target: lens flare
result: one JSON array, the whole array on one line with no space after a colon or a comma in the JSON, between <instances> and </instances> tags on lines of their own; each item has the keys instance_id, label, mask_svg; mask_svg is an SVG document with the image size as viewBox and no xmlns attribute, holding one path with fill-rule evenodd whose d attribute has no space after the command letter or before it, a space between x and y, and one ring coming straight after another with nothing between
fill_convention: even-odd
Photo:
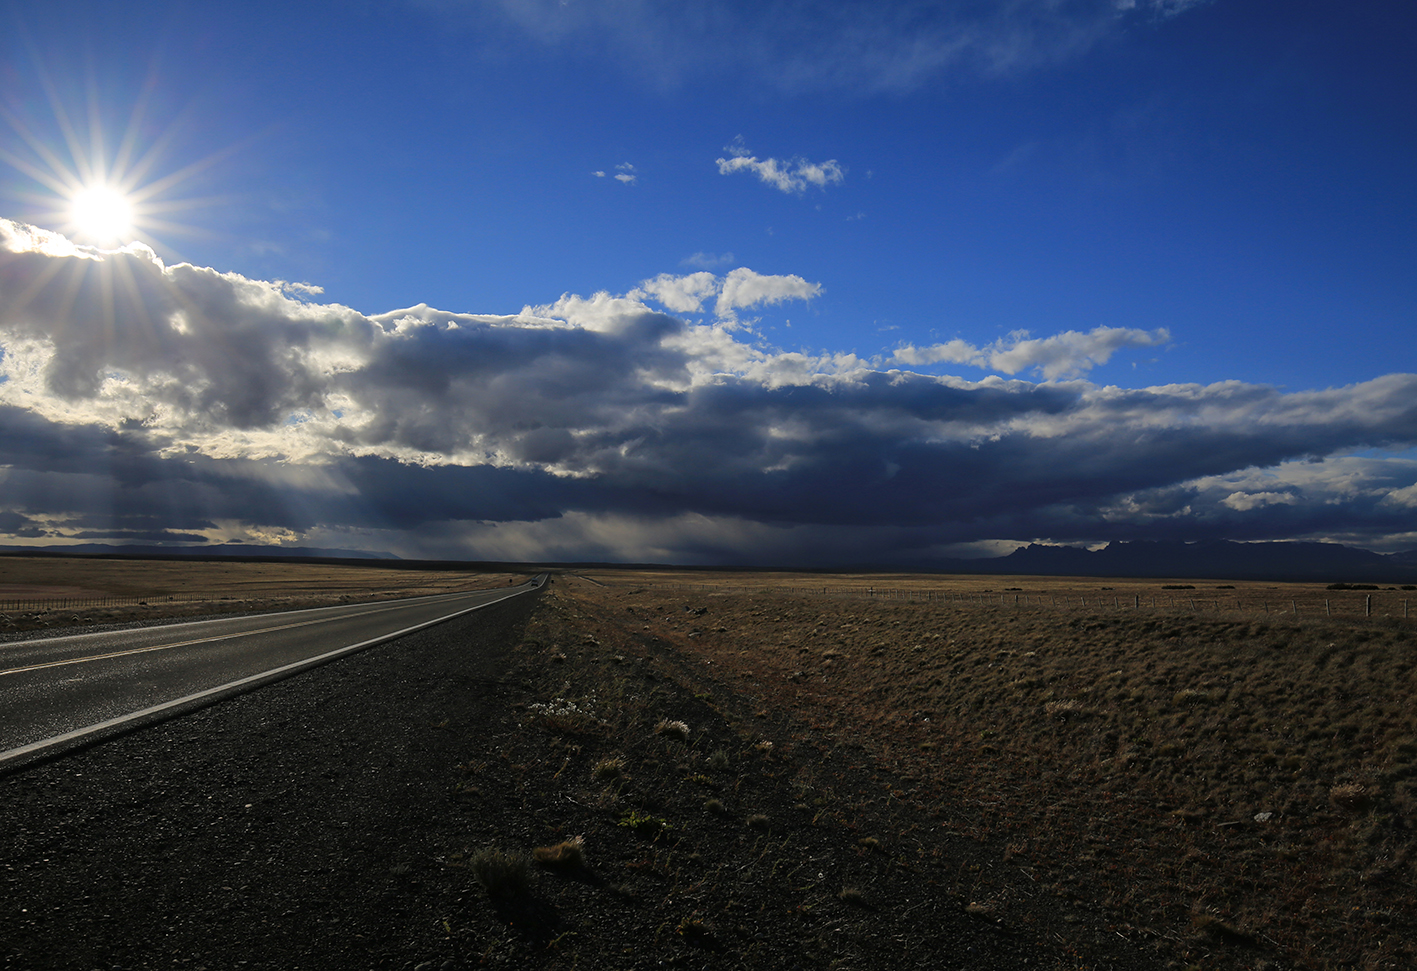
<instances>
[{"instance_id":1,"label":"lens flare","mask_svg":"<svg viewBox=\"0 0 1417 971\"><path fill-rule=\"evenodd\" d=\"M82 187L71 199L69 212L70 220L78 235L86 241L111 245L127 242L133 233L133 206L128 197L122 192L104 184Z\"/></svg>"}]
</instances>

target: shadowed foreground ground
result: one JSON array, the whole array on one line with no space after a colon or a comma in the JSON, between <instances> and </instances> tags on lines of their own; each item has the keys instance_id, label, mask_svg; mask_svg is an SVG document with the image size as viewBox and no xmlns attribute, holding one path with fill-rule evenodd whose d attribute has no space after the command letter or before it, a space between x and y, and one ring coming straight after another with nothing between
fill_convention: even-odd
<instances>
[{"instance_id":1,"label":"shadowed foreground ground","mask_svg":"<svg viewBox=\"0 0 1417 971\"><path fill-rule=\"evenodd\" d=\"M1274 795L1263 750L1232 786L1141 736L1153 731L1179 738L1232 705L1238 667L1213 655L1207 680L1149 649L1133 660L1156 682L1099 679L1077 659L1096 656L1098 639L1145 646L1144 631L1087 615L1026 619L931 603L890 605L742 592L713 594L607 574L597 582L559 577L544 594L518 599L206 710L0 780L6 839L0 854L0 966L22 968L861 967L1101 969L1407 967L1413 935L1405 776L1361 777L1378 788L1348 809L1328 796ZM1409 727L1373 692L1369 708L1384 727L1336 734L1394 763ZM1267 880L1303 877L1319 826L1331 845L1304 915ZM1405 631L1374 628L1353 648L1345 683L1361 684ZM1230 824L1242 786L1275 807L1277 828ZM1179 632L1163 625L1158 643L1209 643L1224 632L1205 624ZM529 862L529 855L576 839L560 865ZM1157 725L1119 730L1122 710L1154 713ZM1333 731L1296 750L1318 765ZM1345 937L1335 901L1351 901ZM1353 870L1354 888L1323 886Z\"/></svg>"}]
</instances>

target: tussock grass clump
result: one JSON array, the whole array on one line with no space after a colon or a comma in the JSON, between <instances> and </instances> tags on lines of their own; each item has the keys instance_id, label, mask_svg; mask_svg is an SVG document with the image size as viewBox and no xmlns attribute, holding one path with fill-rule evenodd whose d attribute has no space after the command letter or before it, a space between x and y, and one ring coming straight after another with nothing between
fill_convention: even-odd
<instances>
[{"instance_id":1,"label":"tussock grass clump","mask_svg":"<svg viewBox=\"0 0 1417 971\"><path fill-rule=\"evenodd\" d=\"M1086 710L1082 703L1076 699L1061 699L1047 702L1043 705L1045 714L1050 718L1063 719L1071 716L1076 717L1084 714Z\"/></svg>"},{"instance_id":2,"label":"tussock grass clump","mask_svg":"<svg viewBox=\"0 0 1417 971\"><path fill-rule=\"evenodd\" d=\"M1372 806L1374 800L1367 787L1360 783L1353 782L1338 785L1329 790L1329 798L1332 804L1341 809L1352 812L1360 812Z\"/></svg>"},{"instance_id":3,"label":"tussock grass clump","mask_svg":"<svg viewBox=\"0 0 1417 971\"><path fill-rule=\"evenodd\" d=\"M1172 706L1177 707L1207 704L1221 700L1222 694L1209 690L1187 688L1176 692L1172 698Z\"/></svg>"},{"instance_id":4,"label":"tussock grass clump","mask_svg":"<svg viewBox=\"0 0 1417 971\"><path fill-rule=\"evenodd\" d=\"M591 774L596 781L607 782L619 779L624 776L626 765L623 758L616 756L599 759L593 766Z\"/></svg>"},{"instance_id":5,"label":"tussock grass clump","mask_svg":"<svg viewBox=\"0 0 1417 971\"><path fill-rule=\"evenodd\" d=\"M533 850L533 859L544 866L569 869L578 868L585 865L583 837L577 836L552 846L540 847Z\"/></svg>"},{"instance_id":6,"label":"tussock grass clump","mask_svg":"<svg viewBox=\"0 0 1417 971\"><path fill-rule=\"evenodd\" d=\"M690 733L690 728L684 721L676 720L661 719L656 726L655 730L656 734L679 741L686 741Z\"/></svg>"},{"instance_id":7,"label":"tussock grass clump","mask_svg":"<svg viewBox=\"0 0 1417 971\"><path fill-rule=\"evenodd\" d=\"M476 852L468 862L474 876L490 896L497 897L515 895L526 892L530 883L530 870L527 856L523 852L488 846Z\"/></svg>"}]
</instances>

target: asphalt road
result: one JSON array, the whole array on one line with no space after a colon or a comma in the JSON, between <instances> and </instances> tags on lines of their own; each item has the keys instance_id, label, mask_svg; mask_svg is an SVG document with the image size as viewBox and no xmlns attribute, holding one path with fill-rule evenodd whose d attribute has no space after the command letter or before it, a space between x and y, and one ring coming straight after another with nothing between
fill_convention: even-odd
<instances>
[{"instance_id":1,"label":"asphalt road","mask_svg":"<svg viewBox=\"0 0 1417 971\"><path fill-rule=\"evenodd\" d=\"M515 587L375 603L367 603L11 642L0 646L0 770L24 764L122 730L179 713L450 618L538 588L543 577Z\"/></svg>"}]
</instances>

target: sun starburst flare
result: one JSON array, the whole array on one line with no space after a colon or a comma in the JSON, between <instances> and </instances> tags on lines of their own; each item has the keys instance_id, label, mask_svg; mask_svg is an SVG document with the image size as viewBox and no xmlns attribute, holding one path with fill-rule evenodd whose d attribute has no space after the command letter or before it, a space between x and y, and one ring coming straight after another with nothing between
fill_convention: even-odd
<instances>
[{"instance_id":1,"label":"sun starburst flare","mask_svg":"<svg viewBox=\"0 0 1417 971\"><path fill-rule=\"evenodd\" d=\"M74 230L82 240L103 245L121 244L129 241L134 229L133 221L134 213L133 205L127 194L105 183L82 187L70 200L69 217Z\"/></svg>"}]
</instances>

